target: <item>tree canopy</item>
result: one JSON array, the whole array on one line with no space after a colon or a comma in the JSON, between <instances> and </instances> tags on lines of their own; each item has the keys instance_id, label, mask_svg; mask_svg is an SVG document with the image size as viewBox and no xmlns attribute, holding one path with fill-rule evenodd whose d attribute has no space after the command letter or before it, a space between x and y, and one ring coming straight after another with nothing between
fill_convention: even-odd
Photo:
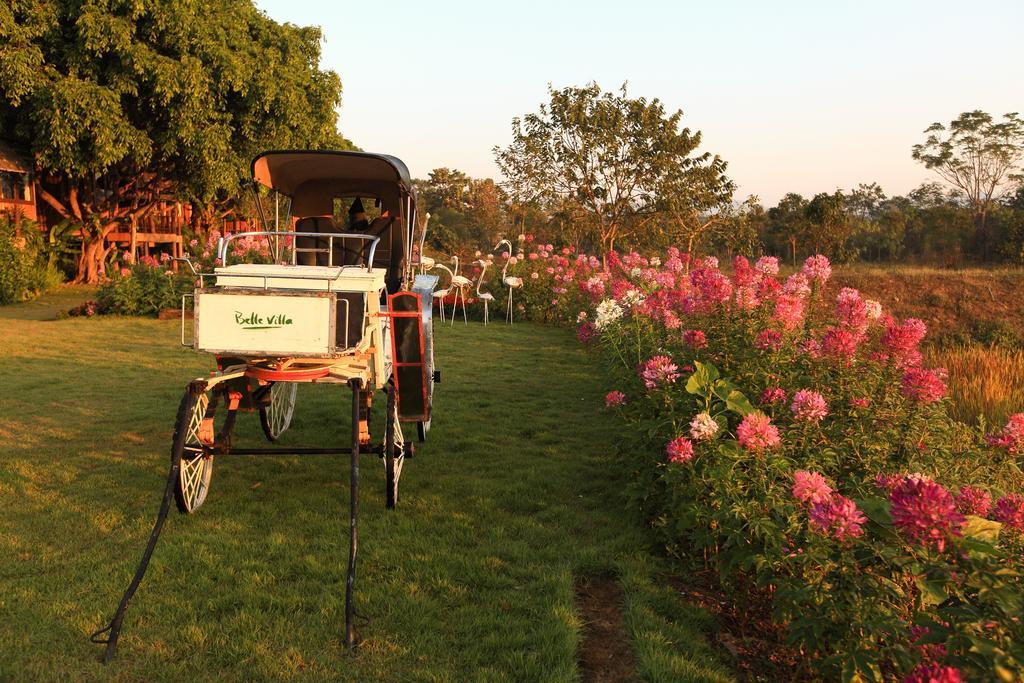
<instances>
[{"instance_id":1,"label":"tree canopy","mask_svg":"<svg viewBox=\"0 0 1024 683\"><path fill-rule=\"evenodd\" d=\"M625 84L618 93L604 92L595 82L583 87L549 88L549 103L541 105L539 111L513 120L513 140L507 148L495 148L496 161L507 181L509 195L515 202L538 201L550 209L568 214L575 223L589 223L595 245L608 252L613 249L617 240L626 239L642 230L664 212L667 203L688 221L699 221L731 200L733 187L724 174L726 164L717 156L696 152L701 142L701 132L679 127L683 111L668 114L659 99L629 98Z\"/></svg>"},{"instance_id":2,"label":"tree canopy","mask_svg":"<svg viewBox=\"0 0 1024 683\"><path fill-rule=\"evenodd\" d=\"M87 238L83 250L82 277L94 280L102 266L102 238L122 222L140 217L162 199L173 198L207 203L237 193L253 155L268 148L351 148L338 132L336 108L340 105L341 83L337 74L320 69L320 29L275 23L248 0L133 2L125 0L10 0L0 5L0 136L31 151L42 174L59 180L40 195L60 215L82 224Z\"/></svg>"}]
</instances>

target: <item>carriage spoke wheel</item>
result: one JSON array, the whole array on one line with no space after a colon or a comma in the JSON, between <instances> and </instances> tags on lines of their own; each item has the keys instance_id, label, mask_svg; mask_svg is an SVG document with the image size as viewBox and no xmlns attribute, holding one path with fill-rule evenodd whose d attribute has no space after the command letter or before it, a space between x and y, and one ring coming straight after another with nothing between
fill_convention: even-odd
<instances>
[{"instance_id":1,"label":"carriage spoke wheel","mask_svg":"<svg viewBox=\"0 0 1024 683\"><path fill-rule=\"evenodd\" d=\"M386 475L386 508L395 508L398 500L398 486L406 451L401 425L398 420L397 405L397 392L392 385L388 390L385 447L384 455Z\"/></svg>"},{"instance_id":2,"label":"carriage spoke wheel","mask_svg":"<svg viewBox=\"0 0 1024 683\"><path fill-rule=\"evenodd\" d=\"M205 450L204 446L213 446L216 439L227 439L234 420L234 411L229 411L219 435L214 430L214 418L216 414L217 399L204 392L190 402L187 395L182 402L183 410L179 410L173 448L180 448L180 466L174 492L176 503L180 512L186 514L192 513L202 505L208 493L213 467L213 456ZM176 438L184 432L184 439ZM176 454L172 452L172 462Z\"/></svg>"},{"instance_id":3,"label":"carriage spoke wheel","mask_svg":"<svg viewBox=\"0 0 1024 683\"><path fill-rule=\"evenodd\" d=\"M274 382L269 389L270 399L268 404L260 408L260 422L267 439L271 442L275 442L290 426L295 407L297 391L297 383L291 382Z\"/></svg>"}]
</instances>

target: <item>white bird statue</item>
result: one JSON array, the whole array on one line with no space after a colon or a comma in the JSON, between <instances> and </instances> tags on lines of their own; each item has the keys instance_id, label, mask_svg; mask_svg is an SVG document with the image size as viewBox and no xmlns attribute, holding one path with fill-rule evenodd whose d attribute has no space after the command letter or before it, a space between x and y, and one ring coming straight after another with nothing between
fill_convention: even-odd
<instances>
[{"instance_id":1,"label":"white bird statue","mask_svg":"<svg viewBox=\"0 0 1024 683\"><path fill-rule=\"evenodd\" d=\"M481 259L473 263L482 267L476 287L476 293L478 297L484 303L484 325L486 326L489 321L489 303L494 300L493 294L489 292L482 292L481 288L486 271L491 262L485 259Z\"/></svg>"},{"instance_id":2,"label":"white bird statue","mask_svg":"<svg viewBox=\"0 0 1024 683\"><path fill-rule=\"evenodd\" d=\"M450 278L447 288L433 290L432 297L438 301L440 312L440 317L442 324L445 320L445 306L444 299L451 291L453 286L452 281L455 278L453 273L446 265L434 263L430 269L439 269L448 273Z\"/></svg>"},{"instance_id":3,"label":"white bird statue","mask_svg":"<svg viewBox=\"0 0 1024 683\"><path fill-rule=\"evenodd\" d=\"M459 257L456 255L451 258L454 265L454 273L451 280L452 286L456 288L456 297L453 303L453 307L451 324L454 325L456 309L457 308L460 295L462 300L464 319L464 323L468 325L468 319L466 311L466 290L471 288L472 282L467 278L460 274Z\"/></svg>"},{"instance_id":4,"label":"white bird statue","mask_svg":"<svg viewBox=\"0 0 1024 683\"><path fill-rule=\"evenodd\" d=\"M431 214L428 212L425 217L420 235L420 239L418 247L418 263L421 273L425 273L429 270L433 269L435 265L435 259L427 256L424 253L425 238Z\"/></svg>"},{"instance_id":5,"label":"white bird statue","mask_svg":"<svg viewBox=\"0 0 1024 683\"><path fill-rule=\"evenodd\" d=\"M513 319L513 290L524 287L524 280L520 277L507 275L508 266L514 263L513 246L509 240L503 239L493 248L497 251L502 244L508 245L508 258L506 258L504 267L502 271L502 283L509 288L506 321L510 324L514 324Z\"/></svg>"}]
</instances>

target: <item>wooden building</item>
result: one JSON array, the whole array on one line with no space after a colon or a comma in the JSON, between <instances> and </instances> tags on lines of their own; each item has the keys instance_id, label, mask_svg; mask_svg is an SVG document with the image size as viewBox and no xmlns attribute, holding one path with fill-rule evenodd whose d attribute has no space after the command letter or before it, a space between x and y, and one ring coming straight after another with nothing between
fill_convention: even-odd
<instances>
[{"instance_id":1,"label":"wooden building","mask_svg":"<svg viewBox=\"0 0 1024 683\"><path fill-rule=\"evenodd\" d=\"M31 162L25 157L16 153L13 149L0 141L0 214L4 214L14 219L21 218L36 221L38 217L36 205L35 186Z\"/></svg>"}]
</instances>

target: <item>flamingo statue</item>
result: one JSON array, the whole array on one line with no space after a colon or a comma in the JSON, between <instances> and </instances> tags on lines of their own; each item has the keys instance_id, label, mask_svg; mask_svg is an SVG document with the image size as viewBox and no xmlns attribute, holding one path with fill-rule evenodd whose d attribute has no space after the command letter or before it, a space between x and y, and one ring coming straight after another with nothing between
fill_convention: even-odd
<instances>
[{"instance_id":1,"label":"flamingo statue","mask_svg":"<svg viewBox=\"0 0 1024 683\"><path fill-rule=\"evenodd\" d=\"M463 307L464 321L468 326L468 318L466 312L466 296L465 291L472 287L472 282L460 273L459 257L455 255L451 258L454 265L454 273L451 280L451 285L456 288L456 295L453 307L451 324L454 325L456 311L459 299L461 295Z\"/></svg>"},{"instance_id":2,"label":"flamingo statue","mask_svg":"<svg viewBox=\"0 0 1024 683\"><path fill-rule=\"evenodd\" d=\"M508 245L508 257L505 261L504 267L502 271L502 283L509 288L508 297L508 305L507 309L506 322L513 325L513 290L524 287L524 280L520 277L507 275L507 269L512 262L513 246L509 240L503 238L495 247L496 252L502 244Z\"/></svg>"},{"instance_id":3,"label":"flamingo statue","mask_svg":"<svg viewBox=\"0 0 1024 683\"><path fill-rule=\"evenodd\" d=\"M489 321L489 303L494 300L493 294L489 292L482 292L481 288L486 271L491 262L485 258L474 262L474 264L482 267L477 283L476 290L477 297L484 303L484 325L486 326Z\"/></svg>"},{"instance_id":4,"label":"flamingo statue","mask_svg":"<svg viewBox=\"0 0 1024 683\"><path fill-rule=\"evenodd\" d=\"M432 297L438 301L440 312L440 317L442 324L445 320L445 308L444 299L451 291L453 286L454 274L447 266L435 262L430 269L439 269L449 273L449 283L447 287L433 291Z\"/></svg>"},{"instance_id":5,"label":"flamingo statue","mask_svg":"<svg viewBox=\"0 0 1024 683\"><path fill-rule=\"evenodd\" d=\"M418 247L418 263L421 273L425 273L435 267L436 260L424 254L424 245L427 228L431 215L428 211L425 217Z\"/></svg>"}]
</instances>

